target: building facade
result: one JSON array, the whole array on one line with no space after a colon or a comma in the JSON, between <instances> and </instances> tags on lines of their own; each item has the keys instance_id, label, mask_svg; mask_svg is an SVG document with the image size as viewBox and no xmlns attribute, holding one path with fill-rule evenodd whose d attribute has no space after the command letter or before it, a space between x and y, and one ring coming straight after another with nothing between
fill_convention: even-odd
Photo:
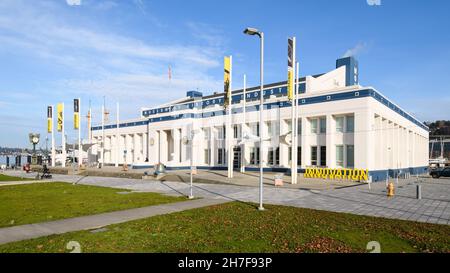
<instances>
[{"instance_id":1,"label":"building facade","mask_svg":"<svg viewBox=\"0 0 450 273\"><path fill-rule=\"evenodd\" d=\"M428 164L428 127L391 101L374 88L361 86L358 82L358 62L352 57L336 60L336 69L323 74L299 78L298 111L298 152L297 165L300 173L308 167L367 169L373 181L382 180L398 171L414 174L426 172ZM188 91L186 97L154 108L142 109L138 119L124 121L92 127L93 154L97 155L98 161L108 165L129 164L136 168L150 166L160 162L166 165L168 169L189 168L191 157L195 167L209 169L227 169L226 129L227 113L223 108L223 92L206 96L196 91ZM233 167L239 171L258 170L260 142L251 140L261 133L263 137L263 164L266 169L279 172L290 172L291 145L283 140L291 131L291 103L287 98L286 82L264 85L263 127L259 129L259 87L233 91L231 109Z\"/></svg>"}]
</instances>

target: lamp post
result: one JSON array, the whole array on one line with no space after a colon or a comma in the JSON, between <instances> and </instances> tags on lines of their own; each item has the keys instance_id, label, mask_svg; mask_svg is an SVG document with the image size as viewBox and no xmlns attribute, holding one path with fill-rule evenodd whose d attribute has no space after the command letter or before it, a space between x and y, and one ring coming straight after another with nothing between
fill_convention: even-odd
<instances>
[{"instance_id":1,"label":"lamp post","mask_svg":"<svg viewBox=\"0 0 450 273\"><path fill-rule=\"evenodd\" d=\"M263 115L263 104L264 100L263 93L263 77L264 73L263 69L264 59L264 33L257 29L248 27L244 30L244 34L251 35L257 35L260 39L260 100L259 113L260 111L259 120L259 127L260 151L259 155L260 171L260 176L259 183L260 181L259 201L259 205L258 210L264 210L263 203L263 145L262 131Z\"/></svg>"}]
</instances>

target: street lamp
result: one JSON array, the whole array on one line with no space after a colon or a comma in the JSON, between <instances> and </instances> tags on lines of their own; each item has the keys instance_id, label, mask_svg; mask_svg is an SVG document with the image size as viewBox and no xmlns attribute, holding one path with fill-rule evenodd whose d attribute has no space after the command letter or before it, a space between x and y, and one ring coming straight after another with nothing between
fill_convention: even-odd
<instances>
[{"instance_id":1,"label":"street lamp","mask_svg":"<svg viewBox=\"0 0 450 273\"><path fill-rule=\"evenodd\" d=\"M254 28L247 27L244 31L244 34L251 35L255 35L259 36L260 40L260 106L259 113L260 111L259 124L259 129L260 151L259 159L260 167L260 179L259 205L258 210L264 210L263 203L263 145L262 133L263 113L263 104L264 100L263 93L263 79L264 49L264 33Z\"/></svg>"}]
</instances>

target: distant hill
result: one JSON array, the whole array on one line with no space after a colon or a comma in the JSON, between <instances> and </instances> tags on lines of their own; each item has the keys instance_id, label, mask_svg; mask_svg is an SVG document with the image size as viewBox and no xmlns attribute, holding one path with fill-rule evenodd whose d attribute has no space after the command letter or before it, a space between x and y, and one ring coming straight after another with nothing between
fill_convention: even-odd
<instances>
[{"instance_id":1,"label":"distant hill","mask_svg":"<svg viewBox=\"0 0 450 273\"><path fill-rule=\"evenodd\" d=\"M425 122L424 124L428 126L430 131L430 136L441 135L445 135L450 136L450 120L437 120L439 121L429 122Z\"/></svg>"},{"instance_id":2,"label":"distant hill","mask_svg":"<svg viewBox=\"0 0 450 273\"><path fill-rule=\"evenodd\" d=\"M0 148L0 154L5 154L16 153L20 153L24 151L28 151L28 149L18 148L1 147Z\"/></svg>"}]
</instances>

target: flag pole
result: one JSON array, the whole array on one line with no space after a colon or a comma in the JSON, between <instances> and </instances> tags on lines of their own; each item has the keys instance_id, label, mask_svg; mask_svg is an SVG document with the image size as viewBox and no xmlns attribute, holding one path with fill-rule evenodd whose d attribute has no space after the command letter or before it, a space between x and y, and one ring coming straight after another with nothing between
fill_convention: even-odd
<instances>
[{"instance_id":1,"label":"flag pole","mask_svg":"<svg viewBox=\"0 0 450 273\"><path fill-rule=\"evenodd\" d=\"M295 139L294 137L295 143L294 142L295 152L295 163L294 161L295 167L295 184L297 184L298 180L298 174L297 176L298 170L298 164L297 164L299 155L298 152L298 131L299 133L298 124L298 104L299 84L299 63L297 60L296 65L296 70L295 68L296 74L296 78L295 95L294 94L295 101L294 105L295 109Z\"/></svg>"},{"instance_id":2,"label":"flag pole","mask_svg":"<svg viewBox=\"0 0 450 273\"><path fill-rule=\"evenodd\" d=\"M117 123L116 132L116 154L115 167L118 167L119 165L119 158L120 154L119 147L120 140L119 129L119 102L117 102L116 107L116 125Z\"/></svg>"},{"instance_id":3,"label":"flag pole","mask_svg":"<svg viewBox=\"0 0 450 273\"><path fill-rule=\"evenodd\" d=\"M62 123L61 127L62 139L62 167L66 167L66 158L67 156L66 151L66 147L65 130L65 124L64 126L65 121L64 114L65 110L64 107L64 103L62 103Z\"/></svg>"},{"instance_id":4,"label":"flag pole","mask_svg":"<svg viewBox=\"0 0 450 273\"><path fill-rule=\"evenodd\" d=\"M55 167L56 163L56 152L55 147L54 130L54 118L53 120L54 112L54 105L52 105L51 108L51 166L54 167Z\"/></svg>"},{"instance_id":5,"label":"flag pole","mask_svg":"<svg viewBox=\"0 0 450 273\"><path fill-rule=\"evenodd\" d=\"M232 120L232 115L231 117L232 111L232 90L232 56L229 57L230 61L230 65L229 84L229 93L230 93L228 109L227 122L226 139L227 139L226 143L228 151L228 178L233 178L233 157L232 140L233 136L231 124Z\"/></svg>"},{"instance_id":6,"label":"flag pole","mask_svg":"<svg viewBox=\"0 0 450 273\"><path fill-rule=\"evenodd\" d=\"M101 120L102 124L102 134L101 151L101 166L103 169L104 163L104 154L105 136L105 129L104 131L105 123L105 97L104 100L102 107L102 116Z\"/></svg>"},{"instance_id":7,"label":"flag pole","mask_svg":"<svg viewBox=\"0 0 450 273\"><path fill-rule=\"evenodd\" d=\"M289 91L290 89L293 94L291 94L291 151L291 184L296 184L296 162L296 150L294 144L295 146L295 134L296 134L295 130L296 126L295 121L295 100L294 81L292 78L295 74L295 55L296 43L296 39L294 36L292 39L292 56L288 57L292 57L291 64L292 74L288 76L291 77L291 81L287 84L291 85L287 87Z\"/></svg>"},{"instance_id":8,"label":"flag pole","mask_svg":"<svg viewBox=\"0 0 450 273\"><path fill-rule=\"evenodd\" d=\"M244 128L246 129L245 131L247 131L246 122L246 74L244 74L243 79L243 122L241 128L241 140L244 136ZM245 171L245 145L244 141L242 141L241 152L241 173L244 173Z\"/></svg>"},{"instance_id":9,"label":"flag pole","mask_svg":"<svg viewBox=\"0 0 450 273\"><path fill-rule=\"evenodd\" d=\"M78 151L78 166L81 166L82 164L82 154L81 137L81 120L79 114L78 115ZM78 98L78 113L81 113L81 100L82 99Z\"/></svg>"}]
</instances>

